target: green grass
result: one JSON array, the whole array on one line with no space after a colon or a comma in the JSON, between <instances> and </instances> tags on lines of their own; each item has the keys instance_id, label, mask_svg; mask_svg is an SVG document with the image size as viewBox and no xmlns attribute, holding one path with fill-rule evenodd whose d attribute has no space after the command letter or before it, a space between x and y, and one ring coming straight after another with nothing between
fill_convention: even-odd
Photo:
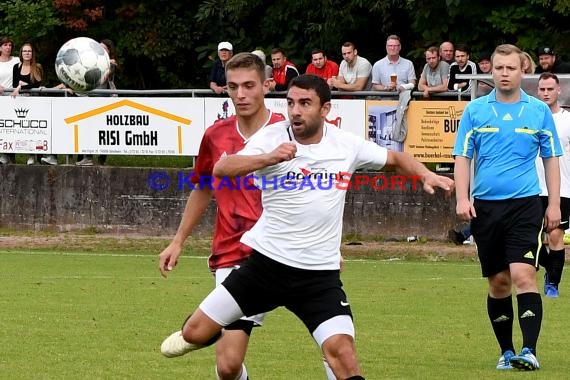
<instances>
[{"instance_id":1,"label":"green grass","mask_svg":"<svg viewBox=\"0 0 570 380\"><path fill-rule=\"evenodd\" d=\"M0 251L0 337L0 379L213 379L214 353L210 347L176 359L164 359L158 351L162 339L180 326L186 316L212 288L213 282L204 257L183 257L177 269L165 280L158 275L156 254L134 249L108 252L72 253L67 250L22 250ZM566 324L570 310L568 281L562 283L560 300L543 299L545 316L538 348L542 369L535 373L499 373L494 369L499 352L486 315L486 281L480 277L479 264L467 262L421 262L366 260L348 260L342 277L355 315L358 354L366 379L521 379L562 379L568 376L566 352L570 334ZM305 328L287 310L279 309L268 315L265 326L254 331L246 363L252 379L325 379L319 352ZM515 344L520 348L520 330L515 326Z\"/></svg>"}]
</instances>

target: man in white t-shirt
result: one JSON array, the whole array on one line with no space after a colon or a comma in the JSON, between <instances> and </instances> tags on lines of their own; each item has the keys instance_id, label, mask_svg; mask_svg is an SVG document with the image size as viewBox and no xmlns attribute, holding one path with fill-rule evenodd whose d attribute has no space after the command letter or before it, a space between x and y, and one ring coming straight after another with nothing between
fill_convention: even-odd
<instances>
[{"instance_id":1,"label":"man in white t-shirt","mask_svg":"<svg viewBox=\"0 0 570 380\"><path fill-rule=\"evenodd\" d=\"M355 46L352 42L345 42L341 48L343 59L339 68L339 76L328 79L327 82L330 88L335 88L342 91L366 91L371 89L371 74L372 66L367 59L358 55L358 52Z\"/></svg>"},{"instance_id":2,"label":"man in white t-shirt","mask_svg":"<svg viewBox=\"0 0 570 380\"><path fill-rule=\"evenodd\" d=\"M546 103L551 110L557 132L564 154L559 160L560 172L560 200L561 222L558 227L547 233L548 251L543 243L539 255L539 263L544 267L546 272L544 277L545 281L544 290L545 295L550 298L556 298L560 295L558 287L561 280L565 259L564 238L565 230L569 228L570 210L570 113L561 107L558 101L561 91L559 80L556 74L547 72L541 74L538 80L538 86L537 97ZM537 168L541 190L540 198L543 203L544 211L548 203L548 192L546 187L544 167L541 159L537 158Z\"/></svg>"},{"instance_id":3,"label":"man in white t-shirt","mask_svg":"<svg viewBox=\"0 0 570 380\"><path fill-rule=\"evenodd\" d=\"M405 153L390 151L362 138L326 123L325 119L331 108L331 92L326 82L318 76L305 74L292 79L287 95L289 121L275 124L260 131L252 137L243 150L234 155L229 155L216 163L213 174L220 178L254 174L257 186L262 190L263 213L255 226L243 235L242 242L254 249L250 258L228 276L224 282L208 295L185 323L181 334L173 334L163 342L162 350L172 356L181 355L211 343L224 326L243 316L266 312L282 306L293 312L305 325L321 349L337 379L363 379L356 355L353 324L349 301L340 282L340 244L346 187L338 187L339 180L347 180L356 169L394 167L403 175L414 175L421 179L425 191L432 194L438 186L450 194L454 184L450 178L439 176Z\"/></svg>"}]
</instances>

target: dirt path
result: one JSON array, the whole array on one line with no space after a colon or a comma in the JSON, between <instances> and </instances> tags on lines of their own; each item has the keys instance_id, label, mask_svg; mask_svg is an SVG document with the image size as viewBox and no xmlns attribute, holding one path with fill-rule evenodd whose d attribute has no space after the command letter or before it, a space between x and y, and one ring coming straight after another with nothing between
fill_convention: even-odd
<instances>
[{"instance_id":1,"label":"dirt path","mask_svg":"<svg viewBox=\"0 0 570 380\"><path fill-rule=\"evenodd\" d=\"M95 251L134 251L141 250L159 253L170 241L171 236L161 236L151 237L139 234L92 234L62 233L16 233L12 232L0 234L0 250L14 249L78 251L90 252ZM441 261L454 259L467 260L475 260L476 254L475 245L464 245L458 246L452 243L432 241L426 242L377 242L366 241L358 242L343 243L341 249L345 257L368 257L382 259L423 259L431 261ZM196 254L208 254L210 247L210 238L196 238L186 245L191 246Z\"/></svg>"}]
</instances>

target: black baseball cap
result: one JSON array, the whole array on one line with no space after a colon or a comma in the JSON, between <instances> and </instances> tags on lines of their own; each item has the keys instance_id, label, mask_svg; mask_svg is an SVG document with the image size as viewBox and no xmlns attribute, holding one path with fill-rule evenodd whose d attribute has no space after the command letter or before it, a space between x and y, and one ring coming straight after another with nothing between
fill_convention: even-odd
<instances>
[{"instance_id":1,"label":"black baseball cap","mask_svg":"<svg viewBox=\"0 0 570 380\"><path fill-rule=\"evenodd\" d=\"M485 51L481 53L480 52L477 63L478 62L482 62L480 61L486 60L491 61L491 57L492 53L488 51Z\"/></svg>"},{"instance_id":2,"label":"black baseball cap","mask_svg":"<svg viewBox=\"0 0 570 380\"><path fill-rule=\"evenodd\" d=\"M538 48L538 56L543 55L555 55L554 49L550 47L545 46Z\"/></svg>"}]
</instances>

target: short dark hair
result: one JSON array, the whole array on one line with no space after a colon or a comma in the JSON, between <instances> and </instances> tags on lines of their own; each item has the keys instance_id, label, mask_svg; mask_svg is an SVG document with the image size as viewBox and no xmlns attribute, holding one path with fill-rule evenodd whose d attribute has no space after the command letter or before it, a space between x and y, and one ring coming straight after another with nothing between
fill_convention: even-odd
<instances>
[{"instance_id":1,"label":"short dark hair","mask_svg":"<svg viewBox=\"0 0 570 380\"><path fill-rule=\"evenodd\" d=\"M315 90L320 100L321 106L326 103L331 101L331 91L326 81L322 78L318 76L310 74L302 74L292 79L288 87L289 89L292 87L297 87L306 90Z\"/></svg>"},{"instance_id":2,"label":"short dark hair","mask_svg":"<svg viewBox=\"0 0 570 380\"><path fill-rule=\"evenodd\" d=\"M316 48L312 50L311 55L322 53L324 57L326 57L325 51L324 50L319 48Z\"/></svg>"},{"instance_id":3,"label":"short dark hair","mask_svg":"<svg viewBox=\"0 0 570 380\"><path fill-rule=\"evenodd\" d=\"M271 54L275 54L280 53L284 56L286 56L286 55L283 49L279 47L278 47L271 49Z\"/></svg>"},{"instance_id":4,"label":"short dark hair","mask_svg":"<svg viewBox=\"0 0 570 380\"><path fill-rule=\"evenodd\" d=\"M464 44L457 44L455 47L454 51L459 51L464 52L468 55L470 55L471 51L470 47L468 45Z\"/></svg>"},{"instance_id":5,"label":"short dark hair","mask_svg":"<svg viewBox=\"0 0 570 380\"><path fill-rule=\"evenodd\" d=\"M544 72L539 76L538 80L553 79L554 79L557 84L560 84L558 76L556 74L549 72Z\"/></svg>"},{"instance_id":6,"label":"short dark hair","mask_svg":"<svg viewBox=\"0 0 570 380\"><path fill-rule=\"evenodd\" d=\"M235 55L226 63L225 68L226 73L231 70L241 68L250 69L255 70L258 74L260 78L262 83L265 81L265 63L256 55L251 53L243 52Z\"/></svg>"}]
</instances>

